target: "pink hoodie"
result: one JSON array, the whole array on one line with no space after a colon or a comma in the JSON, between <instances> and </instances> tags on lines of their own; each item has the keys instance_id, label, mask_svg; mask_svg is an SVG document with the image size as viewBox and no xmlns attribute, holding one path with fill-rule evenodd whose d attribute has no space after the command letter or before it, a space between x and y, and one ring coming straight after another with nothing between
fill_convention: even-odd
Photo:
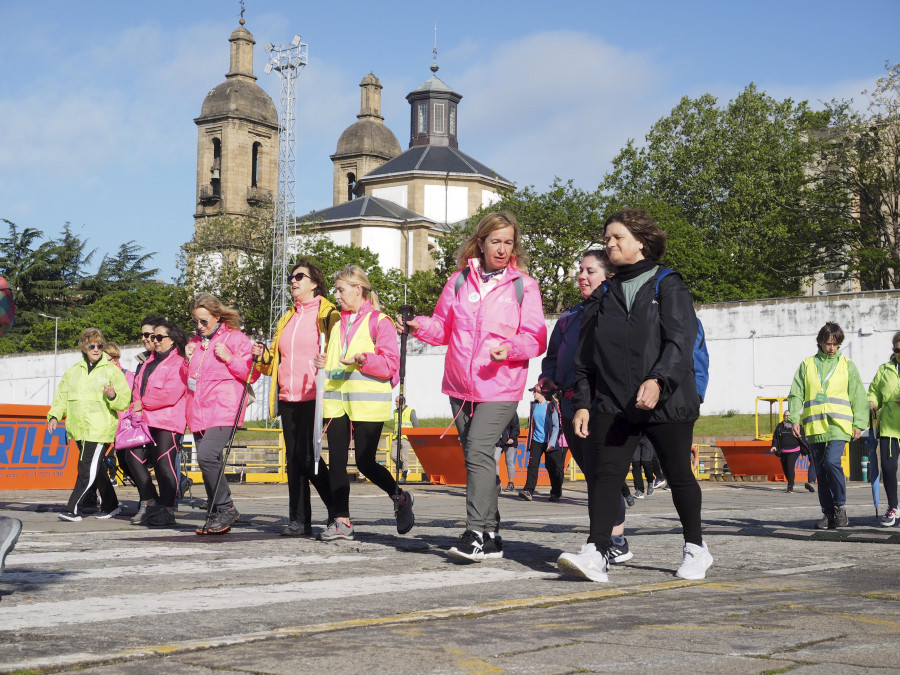
<instances>
[{"instance_id":1,"label":"pink hoodie","mask_svg":"<svg viewBox=\"0 0 900 675\"><path fill-rule=\"evenodd\" d=\"M143 397L140 392L144 369L150 361L157 359L158 354L154 352L140 367L135 375L132 390L133 402L141 402L143 416L150 427L171 431L181 434L185 431L186 422L187 364L174 347L166 357L149 375L146 388Z\"/></svg>"},{"instance_id":2,"label":"pink hoodie","mask_svg":"<svg viewBox=\"0 0 900 675\"><path fill-rule=\"evenodd\" d=\"M221 426L232 427L238 414L238 408L251 366L251 340L241 332L222 324L205 349L202 344L202 338L195 334L190 343L196 345L188 369L187 409L186 414L187 424L192 432L201 432L212 427ZM219 359L213 351L218 343L223 343L231 353L231 358L227 363ZM247 401L240 412L238 424L243 422ZM251 383L259 378L260 372L255 370ZM195 380L195 389L191 390L190 379Z\"/></svg>"},{"instance_id":3,"label":"pink hoodie","mask_svg":"<svg viewBox=\"0 0 900 675\"><path fill-rule=\"evenodd\" d=\"M477 402L517 402L521 400L527 380L528 360L546 351L547 331L543 313L541 295L536 281L510 264L497 285L482 300L480 292L480 273L474 259L469 259L469 276L459 291L455 293L455 282L461 271L454 272L445 285L432 317L417 316L420 327L414 335L420 340L432 345L448 345L442 389L443 393L456 398ZM490 360L489 349L503 344L510 346L506 361L499 363ZM522 276L525 295L520 308L512 279Z\"/></svg>"}]
</instances>

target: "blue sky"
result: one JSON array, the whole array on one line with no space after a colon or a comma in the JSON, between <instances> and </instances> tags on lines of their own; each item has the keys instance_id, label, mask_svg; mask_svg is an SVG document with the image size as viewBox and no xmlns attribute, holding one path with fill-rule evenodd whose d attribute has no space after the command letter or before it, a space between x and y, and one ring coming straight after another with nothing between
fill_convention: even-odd
<instances>
[{"instance_id":1,"label":"blue sky","mask_svg":"<svg viewBox=\"0 0 900 675\"><path fill-rule=\"evenodd\" d=\"M247 0L246 26L256 38L255 69L259 83L278 102L279 79L263 74L265 43L285 44L298 33L309 46L309 63L299 79L297 171L297 213L331 206L332 165L330 159L342 130L357 120L360 79L371 70L383 83L383 115L404 149L408 146L409 108L404 96L430 76L435 21L438 27L439 77L464 96L459 111L460 148L519 185L544 189L556 175L588 190L597 187L612 158L630 137L640 140L653 122L668 113L681 97L711 93L725 103L752 81L775 98L817 101L860 96L882 74L885 61L896 62L900 16L894 1L637 2L505 0L335 2ZM5 29L0 51L0 217L56 235L67 220L101 255L132 239L156 254L154 263L166 281L175 277L177 249L192 236L197 132L194 120L208 91L224 80L229 58L228 36L238 25L238 0L192 0L178 2L0 0Z\"/></svg>"}]
</instances>

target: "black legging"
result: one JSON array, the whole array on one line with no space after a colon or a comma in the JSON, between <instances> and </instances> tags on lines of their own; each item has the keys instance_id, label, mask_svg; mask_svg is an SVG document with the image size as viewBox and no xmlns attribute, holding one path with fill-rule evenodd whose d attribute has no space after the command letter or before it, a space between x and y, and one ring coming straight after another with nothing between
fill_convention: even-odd
<instances>
[{"instance_id":1,"label":"black legging","mask_svg":"<svg viewBox=\"0 0 900 675\"><path fill-rule=\"evenodd\" d=\"M349 497L350 487L347 469L351 431L351 422L347 414L337 418L326 420L329 455L329 473L332 501L335 518L349 518ZM369 422L353 421L353 437L355 448L356 465L361 473L390 496L394 496L397 486L395 480L388 470L376 461L376 455L383 422Z\"/></svg>"},{"instance_id":2,"label":"black legging","mask_svg":"<svg viewBox=\"0 0 900 675\"><path fill-rule=\"evenodd\" d=\"M286 468L289 492L289 520L297 522L305 526L311 526L311 497L309 483L314 485L327 510L329 523L333 520L331 492L329 472L325 462L320 456L317 474L314 469L314 444L315 400L303 402L293 402L279 401L279 414L281 418L285 444L286 458Z\"/></svg>"},{"instance_id":3,"label":"black legging","mask_svg":"<svg viewBox=\"0 0 900 675\"><path fill-rule=\"evenodd\" d=\"M888 509L898 508L898 488L897 484L898 462L898 455L900 455L900 438L882 437L880 443L880 452L882 471L882 478L886 495L888 499Z\"/></svg>"},{"instance_id":4,"label":"black legging","mask_svg":"<svg viewBox=\"0 0 900 675\"><path fill-rule=\"evenodd\" d=\"M634 450L642 434L646 435L655 447L671 490L674 504L682 524L684 540L688 543L702 545L701 511L702 493L691 468L691 447L694 422L632 424L622 415L592 413L590 420L590 434L585 452L585 473L589 496L590 532L588 540L600 550L607 551L611 546L611 532L620 508L621 488L629 469Z\"/></svg>"},{"instance_id":5,"label":"black legging","mask_svg":"<svg viewBox=\"0 0 900 675\"><path fill-rule=\"evenodd\" d=\"M800 455L800 451L788 452L782 452L780 460L789 489L794 488L795 478L795 465Z\"/></svg>"},{"instance_id":6,"label":"black legging","mask_svg":"<svg viewBox=\"0 0 900 675\"><path fill-rule=\"evenodd\" d=\"M157 500L158 495L149 472L151 449L154 446L146 445L124 450L126 466L138 490L140 501L145 502Z\"/></svg>"},{"instance_id":7,"label":"black legging","mask_svg":"<svg viewBox=\"0 0 900 675\"><path fill-rule=\"evenodd\" d=\"M149 463L153 466L154 472L159 489L159 503L163 506L174 509L178 488L178 461L177 454L181 446L183 434L153 427L149 428L156 445L149 446L148 453Z\"/></svg>"},{"instance_id":8,"label":"black legging","mask_svg":"<svg viewBox=\"0 0 900 675\"><path fill-rule=\"evenodd\" d=\"M587 474L584 463L584 457L586 450L589 446L589 441L576 435L574 431L573 419L561 416L563 432L568 442L572 457L583 474L587 477ZM614 524L615 526L624 524L626 515L626 508L625 493L622 489L619 501L618 516ZM588 506L589 516L592 512L591 506L592 500L592 491L587 489Z\"/></svg>"}]
</instances>

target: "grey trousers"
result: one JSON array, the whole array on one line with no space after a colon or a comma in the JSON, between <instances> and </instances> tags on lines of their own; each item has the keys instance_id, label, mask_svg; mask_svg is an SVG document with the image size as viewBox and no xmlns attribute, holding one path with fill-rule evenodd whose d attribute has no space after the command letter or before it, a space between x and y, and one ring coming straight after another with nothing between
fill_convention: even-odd
<instances>
[{"instance_id":1,"label":"grey trousers","mask_svg":"<svg viewBox=\"0 0 900 675\"><path fill-rule=\"evenodd\" d=\"M201 471L208 500L214 504L213 513L221 509L227 509L233 506L230 488L224 476L220 480L218 493L214 496L213 494L223 466L223 451L228 442L231 432L231 427L218 426L194 433L197 462Z\"/></svg>"},{"instance_id":2,"label":"grey trousers","mask_svg":"<svg viewBox=\"0 0 900 675\"><path fill-rule=\"evenodd\" d=\"M496 486L497 466L494 456L495 445L517 407L518 402L487 402L475 403L451 397L450 401L465 459L467 478L466 493L467 529L482 533L499 531L500 519Z\"/></svg>"}]
</instances>

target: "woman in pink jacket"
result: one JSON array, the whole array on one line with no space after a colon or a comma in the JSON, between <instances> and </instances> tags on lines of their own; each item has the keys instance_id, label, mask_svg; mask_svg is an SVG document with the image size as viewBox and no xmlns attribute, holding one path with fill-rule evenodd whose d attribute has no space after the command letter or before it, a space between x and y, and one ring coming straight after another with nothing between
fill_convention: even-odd
<instances>
[{"instance_id":1,"label":"woman in pink jacket","mask_svg":"<svg viewBox=\"0 0 900 675\"><path fill-rule=\"evenodd\" d=\"M500 534L494 446L522 398L526 383L529 361L546 350L547 333L538 283L519 268L524 262L519 224L511 214L501 211L485 216L461 248L458 257L460 270L451 275L443 290L432 317L418 316L407 323L409 331L418 339L432 345L448 345L442 391L449 396L465 458L467 474L467 528L449 552L452 557L475 562L503 556Z\"/></svg>"},{"instance_id":2,"label":"woman in pink jacket","mask_svg":"<svg viewBox=\"0 0 900 675\"><path fill-rule=\"evenodd\" d=\"M216 297L208 293L200 293L195 297L190 309L197 332L185 348L188 366L186 423L194 435L197 457L208 499L216 515L206 528L196 528L196 534L225 534L240 515L232 502L230 489L226 480L217 481L223 468L223 452L235 422L242 423L246 408L238 410L252 364L250 339L240 331L240 315L235 309L226 306ZM218 481L220 490L213 494Z\"/></svg>"},{"instance_id":3,"label":"woman in pink jacket","mask_svg":"<svg viewBox=\"0 0 900 675\"><path fill-rule=\"evenodd\" d=\"M185 360L185 350L188 340L187 335L177 324L162 318L154 325L152 337L155 345L154 353L140 366L135 376L132 391L132 410L142 414L148 425L155 444L148 447L147 460L153 468L159 488L159 500L148 504L142 500L138 513L131 520L131 524L155 527L175 527L174 509L178 486L177 453L183 437L186 424L187 364Z\"/></svg>"}]
</instances>

